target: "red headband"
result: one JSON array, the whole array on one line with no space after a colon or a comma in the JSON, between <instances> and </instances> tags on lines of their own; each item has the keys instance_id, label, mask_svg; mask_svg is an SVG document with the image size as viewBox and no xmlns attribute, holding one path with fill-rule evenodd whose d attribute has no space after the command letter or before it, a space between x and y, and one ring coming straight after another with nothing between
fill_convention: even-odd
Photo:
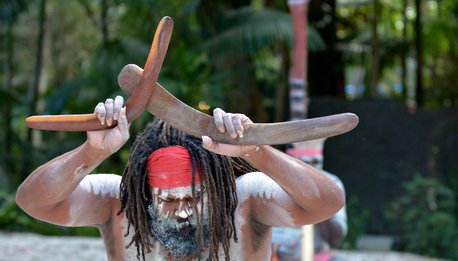
<instances>
[{"instance_id":1,"label":"red headband","mask_svg":"<svg viewBox=\"0 0 458 261\"><path fill-rule=\"evenodd\" d=\"M189 152L183 146L171 146L159 149L155 151L148 157L147 166L148 183L151 187L160 188L174 188L192 186L192 165ZM195 184L200 184L199 173L196 171L195 178Z\"/></svg>"}]
</instances>

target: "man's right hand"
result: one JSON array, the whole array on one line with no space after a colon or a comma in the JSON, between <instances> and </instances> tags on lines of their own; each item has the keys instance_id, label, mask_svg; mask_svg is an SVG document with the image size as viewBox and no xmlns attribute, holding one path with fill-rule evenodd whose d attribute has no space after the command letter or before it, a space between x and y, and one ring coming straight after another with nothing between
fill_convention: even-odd
<instances>
[{"instance_id":1,"label":"man's right hand","mask_svg":"<svg viewBox=\"0 0 458 261\"><path fill-rule=\"evenodd\" d=\"M106 125L111 126L117 123L116 127L104 130L94 131L87 131L88 144L95 149L103 151L104 153L111 154L120 149L130 137L129 130L129 126L126 115L126 108L124 105L124 100L122 96L117 96L114 100L110 98L104 102L100 102L96 107L94 111L102 125Z\"/></svg>"}]
</instances>

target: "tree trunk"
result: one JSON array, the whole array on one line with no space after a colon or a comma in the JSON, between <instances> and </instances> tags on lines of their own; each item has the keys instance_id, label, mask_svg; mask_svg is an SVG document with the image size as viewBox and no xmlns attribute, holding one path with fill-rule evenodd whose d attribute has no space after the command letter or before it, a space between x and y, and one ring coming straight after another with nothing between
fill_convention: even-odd
<instances>
[{"instance_id":1,"label":"tree trunk","mask_svg":"<svg viewBox=\"0 0 458 261\"><path fill-rule=\"evenodd\" d=\"M423 66L423 51L422 28L422 24L421 17L422 15L421 0L415 0L415 4L416 10L417 15L415 21L415 33L416 55L417 62L416 73L416 100L418 106L422 106L424 102L423 92L424 94L423 85L423 78L422 74Z\"/></svg>"},{"instance_id":2,"label":"tree trunk","mask_svg":"<svg viewBox=\"0 0 458 261\"><path fill-rule=\"evenodd\" d=\"M408 88L407 83L407 63L406 65L407 53L408 50L407 45L408 41L407 37L407 24L408 26L407 13L408 2L407 0L403 0L402 15L402 19L404 27L403 26L402 35L402 39L403 45L401 55L401 73L402 95L402 100L405 104L407 101L407 93L408 95L407 88Z\"/></svg>"},{"instance_id":3,"label":"tree trunk","mask_svg":"<svg viewBox=\"0 0 458 261\"><path fill-rule=\"evenodd\" d=\"M286 108L285 109L286 103L286 92L288 88L286 82L287 81L281 81L276 85L275 96L275 111L274 122L279 122L285 120ZM290 63L289 54L289 46L285 43L283 43L280 48L281 56L281 71L283 75L287 75L289 70L289 61Z\"/></svg>"},{"instance_id":4,"label":"tree trunk","mask_svg":"<svg viewBox=\"0 0 458 261\"><path fill-rule=\"evenodd\" d=\"M6 7L5 10L6 29L5 31L4 40L5 56L3 64L3 91L8 94L12 88L12 71L13 49L14 46L13 41L13 26L14 22L13 15L13 11L12 7ZM14 165L11 158L12 146L12 128L11 124L12 120L12 105L11 100L6 100L5 98L5 102L2 106L3 120L4 118L3 127L4 131L2 139L3 139L3 143L2 152L6 160L7 168L11 171L13 171Z\"/></svg>"},{"instance_id":5,"label":"tree trunk","mask_svg":"<svg viewBox=\"0 0 458 261\"><path fill-rule=\"evenodd\" d=\"M343 85L343 70L341 53L334 48L337 41L336 34L336 0L322 0L320 1L310 1L309 6L309 22L315 25L327 46L327 50L316 53L309 53L308 80L308 88L310 96L325 95L340 96L344 96Z\"/></svg>"},{"instance_id":6,"label":"tree trunk","mask_svg":"<svg viewBox=\"0 0 458 261\"><path fill-rule=\"evenodd\" d=\"M102 45L104 50L106 50L108 49L108 45L109 37L107 20L108 10L108 5L106 0L102 0L101 3L101 23L100 27L102 36Z\"/></svg>"},{"instance_id":7,"label":"tree trunk","mask_svg":"<svg viewBox=\"0 0 458 261\"><path fill-rule=\"evenodd\" d=\"M45 31L46 15L46 6L47 0L41 0L39 10L39 29L37 39L37 45L35 61L35 65L33 79L30 85L29 92L28 103L29 101L29 115L33 115L37 114L38 92L39 94L41 76L43 64L44 40ZM32 150L25 150L23 158L22 170L21 172L23 176L27 175L29 168L33 158ZM27 131L27 144L35 144L33 133L35 131L30 128Z\"/></svg>"},{"instance_id":8,"label":"tree trunk","mask_svg":"<svg viewBox=\"0 0 458 261\"><path fill-rule=\"evenodd\" d=\"M40 82L43 63L43 51L45 30L46 16L46 0L40 0L39 21L39 28L37 40L37 49L35 60L35 65L33 79L29 91L29 115L35 115L37 111L37 105ZM27 140L29 143L33 143L32 131L29 127L28 131Z\"/></svg>"},{"instance_id":9,"label":"tree trunk","mask_svg":"<svg viewBox=\"0 0 458 261\"><path fill-rule=\"evenodd\" d=\"M379 0L374 0L373 5L374 3L374 10L372 22L372 52L371 57L372 55L371 66L371 73L370 96L371 98L375 98L377 95L377 90L379 79L380 62L379 47L378 23L380 12L380 5Z\"/></svg>"},{"instance_id":10,"label":"tree trunk","mask_svg":"<svg viewBox=\"0 0 458 261\"><path fill-rule=\"evenodd\" d=\"M107 0L102 0L100 3L100 17L98 17L96 13L93 10L90 5L90 0L89 2L84 0L80 0L78 1L84 10L87 16L92 23L95 28L97 28L100 33L102 44L102 50L106 50L108 48L109 36L108 23L107 21L109 5L108 6Z\"/></svg>"}]
</instances>

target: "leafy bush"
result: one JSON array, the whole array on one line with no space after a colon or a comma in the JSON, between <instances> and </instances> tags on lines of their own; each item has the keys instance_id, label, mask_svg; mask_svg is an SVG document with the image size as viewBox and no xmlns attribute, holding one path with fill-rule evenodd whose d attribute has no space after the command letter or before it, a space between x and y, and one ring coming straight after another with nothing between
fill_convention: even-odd
<instances>
[{"instance_id":1,"label":"leafy bush","mask_svg":"<svg viewBox=\"0 0 458 261\"><path fill-rule=\"evenodd\" d=\"M61 235L92 236L99 236L99 232L96 228L90 227L72 228L53 225L30 217L19 208L15 201L14 195L9 194L3 191L0 191L0 230L8 231L37 233L45 235Z\"/></svg>"},{"instance_id":2,"label":"leafy bush","mask_svg":"<svg viewBox=\"0 0 458 261\"><path fill-rule=\"evenodd\" d=\"M366 225L368 221L369 217L369 211L366 209L361 209L359 199L355 196L350 196L347 200L346 206L347 210L348 222L348 233L343 242L341 248L344 249L355 249L355 243L357 238L362 235L366 233L367 228Z\"/></svg>"},{"instance_id":3,"label":"leafy bush","mask_svg":"<svg viewBox=\"0 0 458 261\"><path fill-rule=\"evenodd\" d=\"M454 214L456 207L454 191L449 188L436 179L432 178L426 178L416 175L413 180L402 184L405 192L401 197L392 203L385 213L387 218L391 221L400 238L400 244L401 250L417 253L423 255L432 256L456 260L458 257L458 229L457 218Z\"/></svg>"}]
</instances>

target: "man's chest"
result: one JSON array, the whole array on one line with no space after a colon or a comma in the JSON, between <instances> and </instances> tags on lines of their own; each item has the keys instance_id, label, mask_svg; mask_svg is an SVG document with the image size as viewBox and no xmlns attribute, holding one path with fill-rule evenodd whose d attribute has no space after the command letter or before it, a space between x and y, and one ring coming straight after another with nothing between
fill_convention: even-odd
<instances>
[{"instance_id":1,"label":"man's chest","mask_svg":"<svg viewBox=\"0 0 458 261\"><path fill-rule=\"evenodd\" d=\"M230 260L244 261L245 260L270 260L271 246L271 228L261 224L254 222L250 218L247 207L243 207L243 202L241 202L234 215L235 227L238 241L231 240L229 251ZM138 254L137 247L132 240L135 234L132 226L128 226L128 222L124 215L119 215L115 221L110 225L111 231L102 233L107 247L108 260L140 260L137 258ZM150 252L145 252L145 260L167 261L174 260L168 257L168 252L162 247L160 243L149 238L154 242ZM221 245L218 252L219 260L226 260L224 251ZM208 250L201 253L202 260L206 260L209 255ZM188 261L199 260L195 258Z\"/></svg>"}]
</instances>

